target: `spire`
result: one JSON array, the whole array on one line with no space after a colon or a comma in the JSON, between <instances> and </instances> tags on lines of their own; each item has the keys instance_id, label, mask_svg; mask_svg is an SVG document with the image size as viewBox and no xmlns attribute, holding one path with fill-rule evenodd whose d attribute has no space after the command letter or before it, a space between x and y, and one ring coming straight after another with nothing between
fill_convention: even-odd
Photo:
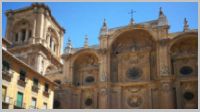
<instances>
[{"instance_id":1,"label":"spire","mask_svg":"<svg viewBox=\"0 0 200 112\"><path fill-rule=\"evenodd\" d=\"M84 48L88 48L88 37L89 36L85 35Z\"/></svg>"},{"instance_id":2,"label":"spire","mask_svg":"<svg viewBox=\"0 0 200 112\"><path fill-rule=\"evenodd\" d=\"M160 7L159 13L159 17L163 17L164 15L163 10L162 12L162 7Z\"/></svg>"},{"instance_id":3,"label":"spire","mask_svg":"<svg viewBox=\"0 0 200 112\"><path fill-rule=\"evenodd\" d=\"M137 12L132 10L130 10L132 11L127 14L131 14L130 25L133 25L134 24L133 13Z\"/></svg>"},{"instance_id":4,"label":"spire","mask_svg":"<svg viewBox=\"0 0 200 112\"><path fill-rule=\"evenodd\" d=\"M68 39L67 45L65 49L66 54L67 53L71 53L72 47L71 41L69 36Z\"/></svg>"},{"instance_id":5,"label":"spire","mask_svg":"<svg viewBox=\"0 0 200 112\"><path fill-rule=\"evenodd\" d=\"M105 18L104 17L103 23L103 27L107 27L107 23Z\"/></svg>"},{"instance_id":6,"label":"spire","mask_svg":"<svg viewBox=\"0 0 200 112\"><path fill-rule=\"evenodd\" d=\"M107 23L105 18L104 18L102 27L100 31L100 35L106 35L108 31Z\"/></svg>"},{"instance_id":7,"label":"spire","mask_svg":"<svg viewBox=\"0 0 200 112\"><path fill-rule=\"evenodd\" d=\"M189 30L189 27L188 22L186 18L184 18L184 26L183 30L184 32Z\"/></svg>"},{"instance_id":8,"label":"spire","mask_svg":"<svg viewBox=\"0 0 200 112\"><path fill-rule=\"evenodd\" d=\"M69 36L68 38L67 47L72 48L72 46L71 41Z\"/></svg>"},{"instance_id":9,"label":"spire","mask_svg":"<svg viewBox=\"0 0 200 112\"><path fill-rule=\"evenodd\" d=\"M164 26L168 25L168 21L166 16L165 16L163 11L162 8L163 7L160 7L159 12L158 22L158 26Z\"/></svg>"}]
</instances>

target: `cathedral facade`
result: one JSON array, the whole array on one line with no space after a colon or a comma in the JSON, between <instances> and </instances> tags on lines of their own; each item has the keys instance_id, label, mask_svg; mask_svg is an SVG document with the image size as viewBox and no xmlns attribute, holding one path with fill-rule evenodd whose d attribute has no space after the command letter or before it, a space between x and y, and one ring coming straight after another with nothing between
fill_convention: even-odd
<instances>
[{"instance_id":1,"label":"cathedral facade","mask_svg":"<svg viewBox=\"0 0 200 112\"><path fill-rule=\"evenodd\" d=\"M59 87L55 90L54 101L54 108L73 109L93 108L96 109L134 109L132 108L149 109L188 108L198 108L198 66L197 62L198 44L198 31L195 29L190 29L187 20L184 20L183 31L172 33L168 32L170 27L164 13L161 8L157 19L140 23L136 23L132 17L128 25L109 29L105 19L104 21L99 36L99 45L89 46L86 37L84 47L80 48L73 48L70 40L69 39L63 55L60 54L61 45L62 46L64 30L56 21L51 14L50 10L46 5L34 4L30 7L14 11L7 12L8 21L7 28L6 39L14 43L14 47L10 48L10 51L19 58L31 66L40 73L51 80L59 84Z\"/></svg>"}]
</instances>

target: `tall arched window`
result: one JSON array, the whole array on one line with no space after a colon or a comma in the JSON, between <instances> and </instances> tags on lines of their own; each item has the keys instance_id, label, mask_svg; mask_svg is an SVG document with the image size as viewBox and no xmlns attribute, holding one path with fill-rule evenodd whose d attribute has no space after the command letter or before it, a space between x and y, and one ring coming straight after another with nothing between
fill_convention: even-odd
<instances>
[{"instance_id":1,"label":"tall arched window","mask_svg":"<svg viewBox=\"0 0 200 112\"><path fill-rule=\"evenodd\" d=\"M19 21L15 23L14 27L13 28L13 34L14 32L13 36L14 35L13 39L13 43L17 44L21 44L25 42L28 42L30 38L32 35L32 28L30 22L27 20L22 19L22 20Z\"/></svg>"},{"instance_id":2,"label":"tall arched window","mask_svg":"<svg viewBox=\"0 0 200 112\"><path fill-rule=\"evenodd\" d=\"M50 50L54 53L56 53L58 48L57 49L58 46L56 45L60 44L58 42L58 37L55 30L51 28L48 28L47 37L46 38L48 43L47 43L49 47ZM48 39L49 39L49 40L48 41Z\"/></svg>"}]
</instances>

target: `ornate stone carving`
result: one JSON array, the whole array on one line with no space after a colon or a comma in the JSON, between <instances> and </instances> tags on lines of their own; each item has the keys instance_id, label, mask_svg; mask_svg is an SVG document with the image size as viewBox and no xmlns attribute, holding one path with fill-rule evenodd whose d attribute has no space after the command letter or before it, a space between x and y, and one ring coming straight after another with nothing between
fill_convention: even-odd
<instances>
[{"instance_id":1,"label":"ornate stone carving","mask_svg":"<svg viewBox=\"0 0 200 112\"><path fill-rule=\"evenodd\" d=\"M170 70L168 66L167 65L163 65L161 68L160 73L160 75L165 76L170 74Z\"/></svg>"},{"instance_id":2,"label":"ornate stone carving","mask_svg":"<svg viewBox=\"0 0 200 112\"><path fill-rule=\"evenodd\" d=\"M100 89L100 94L104 96L104 95L108 94L108 90L104 88Z\"/></svg>"},{"instance_id":3,"label":"ornate stone carving","mask_svg":"<svg viewBox=\"0 0 200 112\"><path fill-rule=\"evenodd\" d=\"M140 91L142 89L138 87L134 87L136 88L129 88L128 91L132 93L136 93Z\"/></svg>"},{"instance_id":4,"label":"ornate stone carving","mask_svg":"<svg viewBox=\"0 0 200 112\"><path fill-rule=\"evenodd\" d=\"M172 88L170 82L164 82L162 83L161 84L161 90L165 92L169 92Z\"/></svg>"},{"instance_id":5,"label":"ornate stone carving","mask_svg":"<svg viewBox=\"0 0 200 112\"><path fill-rule=\"evenodd\" d=\"M127 104L131 107L136 108L141 106L142 102L142 98L139 96L130 96L127 100Z\"/></svg>"}]
</instances>

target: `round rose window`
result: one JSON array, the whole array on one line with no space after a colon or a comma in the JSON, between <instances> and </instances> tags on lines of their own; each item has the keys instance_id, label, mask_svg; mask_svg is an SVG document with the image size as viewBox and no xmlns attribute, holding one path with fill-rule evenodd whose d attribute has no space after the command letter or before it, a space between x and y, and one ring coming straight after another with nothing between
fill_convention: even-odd
<instances>
[{"instance_id":1,"label":"round rose window","mask_svg":"<svg viewBox=\"0 0 200 112\"><path fill-rule=\"evenodd\" d=\"M194 98L194 94L191 92L185 92L183 95L186 100L192 100Z\"/></svg>"},{"instance_id":2,"label":"round rose window","mask_svg":"<svg viewBox=\"0 0 200 112\"><path fill-rule=\"evenodd\" d=\"M192 68L188 66L185 66L180 69L180 73L184 75L188 75L192 73L193 71L193 69Z\"/></svg>"},{"instance_id":3,"label":"round rose window","mask_svg":"<svg viewBox=\"0 0 200 112\"><path fill-rule=\"evenodd\" d=\"M134 67L130 69L127 71L127 74L128 78L135 79L139 78L142 74L142 70L138 68Z\"/></svg>"},{"instance_id":4,"label":"round rose window","mask_svg":"<svg viewBox=\"0 0 200 112\"><path fill-rule=\"evenodd\" d=\"M91 98L87 98L85 101L85 105L88 106L92 105L93 102Z\"/></svg>"}]
</instances>

